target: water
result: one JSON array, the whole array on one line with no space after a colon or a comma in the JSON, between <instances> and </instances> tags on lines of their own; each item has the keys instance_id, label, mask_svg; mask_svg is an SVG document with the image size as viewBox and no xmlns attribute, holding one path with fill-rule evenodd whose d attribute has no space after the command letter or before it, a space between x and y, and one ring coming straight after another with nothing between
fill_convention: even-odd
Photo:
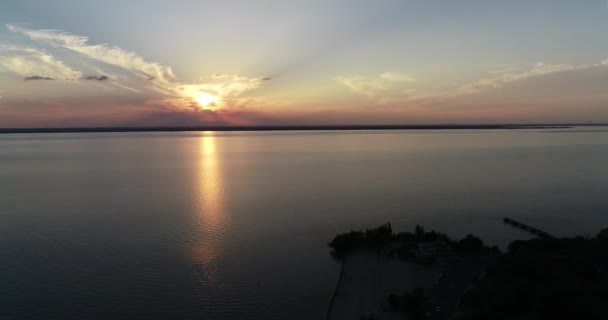
<instances>
[{"instance_id":1,"label":"water","mask_svg":"<svg viewBox=\"0 0 608 320\"><path fill-rule=\"evenodd\" d=\"M503 245L528 235L501 223L502 216L510 216L559 236L594 234L608 224L608 169L608 131L598 127L557 130L362 131L326 132L81 133L0 135L0 289L0 319L322 319L338 277L339 264L330 257L326 244L336 233L391 221L394 229L409 230L417 223L449 233L457 238L473 232L489 243Z\"/></svg>"}]
</instances>

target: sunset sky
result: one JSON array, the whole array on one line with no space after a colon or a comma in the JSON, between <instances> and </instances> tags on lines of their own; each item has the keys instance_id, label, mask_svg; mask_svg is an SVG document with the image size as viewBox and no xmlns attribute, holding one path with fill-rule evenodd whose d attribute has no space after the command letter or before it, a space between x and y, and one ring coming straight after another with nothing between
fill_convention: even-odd
<instances>
[{"instance_id":1,"label":"sunset sky","mask_svg":"<svg viewBox=\"0 0 608 320\"><path fill-rule=\"evenodd\" d=\"M289 1L21 1L4 1L0 8L0 127L172 126L197 125L395 124L608 122L608 3L604 1L432 1L381 0Z\"/></svg>"}]
</instances>

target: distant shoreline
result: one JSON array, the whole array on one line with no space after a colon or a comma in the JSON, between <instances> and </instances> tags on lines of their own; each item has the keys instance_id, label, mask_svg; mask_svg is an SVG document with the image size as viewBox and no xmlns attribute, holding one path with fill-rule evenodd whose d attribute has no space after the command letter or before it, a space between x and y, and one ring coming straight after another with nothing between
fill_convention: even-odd
<instances>
[{"instance_id":1,"label":"distant shoreline","mask_svg":"<svg viewBox=\"0 0 608 320\"><path fill-rule=\"evenodd\" d=\"M31 133L68 133L123 132L177 132L200 131L300 131L323 130L329 131L348 130L451 130L474 129L563 129L570 128L574 126L604 126L608 124L501 124L497 125L481 124L472 124L468 125L296 125L292 126L288 125L274 126L197 126L175 127L107 127L53 128L0 128L0 134Z\"/></svg>"}]
</instances>

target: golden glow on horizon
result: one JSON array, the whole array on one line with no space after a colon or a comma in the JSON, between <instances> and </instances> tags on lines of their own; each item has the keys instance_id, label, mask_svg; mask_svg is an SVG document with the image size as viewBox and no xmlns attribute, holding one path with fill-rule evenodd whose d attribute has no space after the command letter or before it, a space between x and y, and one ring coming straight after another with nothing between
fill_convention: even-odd
<instances>
[{"instance_id":1,"label":"golden glow on horizon","mask_svg":"<svg viewBox=\"0 0 608 320\"><path fill-rule=\"evenodd\" d=\"M196 95L196 99L199 104L204 108L213 110L216 109L216 104L219 100L219 97L213 95L206 92L198 92Z\"/></svg>"}]
</instances>

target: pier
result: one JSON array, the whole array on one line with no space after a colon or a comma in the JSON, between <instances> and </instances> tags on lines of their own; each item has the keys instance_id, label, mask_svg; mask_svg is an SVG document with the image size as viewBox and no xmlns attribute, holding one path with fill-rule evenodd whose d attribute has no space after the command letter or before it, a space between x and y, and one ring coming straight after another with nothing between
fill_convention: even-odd
<instances>
[{"instance_id":1,"label":"pier","mask_svg":"<svg viewBox=\"0 0 608 320\"><path fill-rule=\"evenodd\" d=\"M554 239L555 237L551 235L546 232L536 228L506 217L503 219L504 223L505 223L533 234L536 235L541 238L548 239Z\"/></svg>"}]
</instances>

